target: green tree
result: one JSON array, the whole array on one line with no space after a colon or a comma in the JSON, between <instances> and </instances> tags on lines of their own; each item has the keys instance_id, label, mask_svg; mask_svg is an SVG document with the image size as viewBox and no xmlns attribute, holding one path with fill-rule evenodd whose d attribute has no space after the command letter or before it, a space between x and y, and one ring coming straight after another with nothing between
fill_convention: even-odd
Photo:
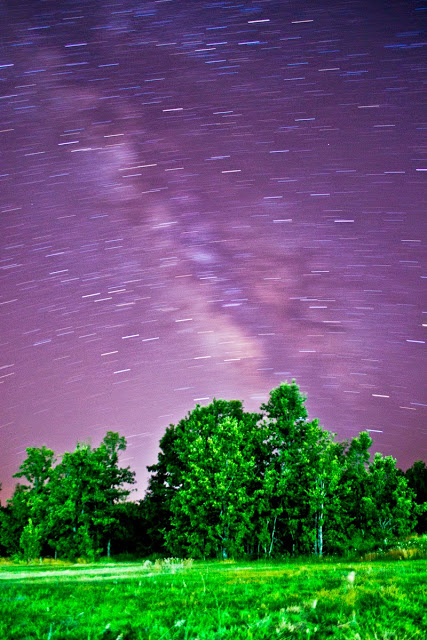
<instances>
[{"instance_id":1,"label":"green tree","mask_svg":"<svg viewBox=\"0 0 427 640\"><path fill-rule=\"evenodd\" d=\"M125 451L127 446L125 438L117 433L109 431L104 438L100 446L92 452L99 474L99 479L95 485L94 504L94 524L100 531L99 536L100 542L106 544L107 556L110 557L111 547L111 538L115 529L119 523L119 515L121 511L117 508L130 494L130 486L135 483L134 474L129 467L119 467L119 453Z\"/></svg>"},{"instance_id":2,"label":"green tree","mask_svg":"<svg viewBox=\"0 0 427 640\"><path fill-rule=\"evenodd\" d=\"M6 521L7 517L6 512L7 514L7 509L1 505L0 501L0 557L3 557L7 552L7 546L5 543L5 534L7 530L7 526ZM0 482L0 490L1 492L2 486Z\"/></svg>"},{"instance_id":3,"label":"green tree","mask_svg":"<svg viewBox=\"0 0 427 640\"><path fill-rule=\"evenodd\" d=\"M65 452L61 462L57 465L49 502L49 522L50 536L49 543L60 556L73 558L82 556L93 557L100 551L93 536L91 537L89 531L92 520L92 511L93 495L97 480L97 470L93 460L91 446L79 442L74 452Z\"/></svg>"},{"instance_id":4,"label":"green tree","mask_svg":"<svg viewBox=\"0 0 427 640\"><path fill-rule=\"evenodd\" d=\"M27 503L27 496L19 483L15 489L12 499L8 501L8 504L0 509L0 543L7 556L17 555L21 554L20 537L26 524L28 523L29 515L29 511Z\"/></svg>"},{"instance_id":5,"label":"green tree","mask_svg":"<svg viewBox=\"0 0 427 640\"><path fill-rule=\"evenodd\" d=\"M130 501L119 502L115 505L114 514L117 522L111 531L111 547L115 556L118 554L132 554L141 557L146 557L151 553L150 540L147 532L143 501L140 500L136 502Z\"/></svg>"},{"instance_id":6,"label":"green tree","mask_svg":"<svg viewBox=\"0 0 427 640\"><path fill-rule=\"evenodd\" d=\"M263 459L259 462L264 468L261 474L263 482L259 494L256 527L261 548L266 555L287 552L295 552L302 509L301 466L302 459L295 446L299 442L303 442L308 414L305 405L306 397L301 394L298 387L293 380L291 385L283 383L270 392L268 402L261 405L263 420L264 442Z\"/></svg>"},{"instance_id":7,"label":"green tree","mask_svg":"<svg viewBox=\"0 0 427 640\"><path fill-rule=\"evenodd\" d=\"M18 471L13 477L24 479L25 483L18 483L12 497L8 502L8 506L1 517L0 534L9 554L16 554L21 552L20 539L25 527L32 521L32 526L38 533L41 543L41 552L46 552L48 531L47 526L47 507L50 490L50 481L52 477L55 460L55 456L53 451L44 446L40 448L30 447L26 449L27 456L20 466Z\"/></svg>"},{"instance_id":8,"label":"green tree","mask_svg":"<svg viewBox=\"0 0 427 640\"><path fill-rule=\"evenodd\" d=\"M143 512L147 534L150 541L149 553L166 553L165 537L170 529L170 524L172 515L171 508L171 501L177 489L177 483L175 479L176 473L175 467L176 461L174 446L176 439L176 425L170 424L160 441L159 447L158 462L146 468L151 474L147 491L143 501Z\"/></svg>"},{"instance_id":9,"label":"green tree","mask_svg":"<svg viewBox=\"0 0 427 640\"><path fill-rule=\"evenodd\" d=\"M309 519L314 555L323 556L325 541L327 547L332 548L336 535L336 531L341 522L342 512L340 498L338 490L342 479L343 444L334 442L334 435L326 431L320 430L316 434L317 438L313 440L312 451L309 452L308 483L307 496L310 507L311 523Z\"/></svg>"},{"instance_id":10,"label":"green tree","mask_svg":"<svg viewBox=\"0 0 427 640\"><path fill-rule=\"evenodd\" d=\"M276 553L307 553L316 547L315 538L317 534L323 551L323 543L321 542L325 503L320 500L321 493L326 491L326 478L321 479L320 455L327 438L316 420L308 422L308 414L305 406L306 398L300 391L298 386L293 380L291 384L284 383L270 392L269 401L260 407L264 414L264 422L266 433L264 458L265 470L261 504L263 509L257 515L264 525L260 533L264 550L269 556L276 548ZM268 539L268 552L265 544Z\"/></svg>"},{"instance_id":11,"label":"green tree","mask_svg":"<svg viewBox=\"0 0 427 640\"><path fill-rule=\"evenodd\" d=\"M350 443L344 441L344 457L342 461L342 474L340 483L336 490L340 501L340 520L336 524L334 540L331 540L331 549L342 552L362 551L370 547L371 543L367 540L366 521L362 512L362 500L366 495L368 488L368 468L370 460L369 450L372 445L372 440L367 432L361 432L358 437L353 438Z\"/></svg>"},{"instance_id":12,"label":"green tree","mask_svg":"<svg viewBox=\"0 0 427 640\"><path fill-rule=\"evenodd\" d=\"M128 486L134 482L134 473L127 467L122 469L119 465L119 452L126 450L126 439L113 432L108 432L98 449L79 442L74 452L64 454L61 462L56 466L48 508L49 514L50 543L57 553L71 557L81 556L94 557L100 554L103 549L109 556L111 535L118 522L118 512L117 505L130 494Z\"/></svg>"},{"instance_id":13,"label":"green tree","mask_svg":"<svg viewBox=\"0 0 427 640\"><path fill-rule=\"evenodd\" d=\"M377 541L383 546L397 538L405 536L411 533L416 524L416 505L414 499L415 495L409 487L406 479L396 467L396 460L390 456L383 457L380 453L376 453L372 462L369 466L366 480L365 493L361 501L361 511L365 534Z\"/></svg>"},{"instance_id":14,"label":"green tree","mask_svg":"<svg viewBox=\"0 0 427 640\"><path fill-rule=\"evenodd\" d=\"M416 527L416 531L421 534L427 532L427 466L422 460L414 462L413 467L408 468L405 474L409 487L415 492L415 500L418 506L418 521Z\"/></svg>"},{"instance_id":15,"label":"green tree","mask_svg":"<svg viewBox=\"0 0 427 640\"><path fill-rule=\"evenodd\" d=\"M147 469L152 473L143 506L148 535L151 539L150 551L167 553L168 548L166 540L171 544L172 539L169 535L173 527L172 522L174 512L172 508L172 503L177 493L181 488L189 470L188 461L180 447L181 441L196 438L202 431L206 434L215 433L218 426L221 422L228 418L234 419L243 424L246 430L252 433L259 418L258 414L244 412L242 402L234 400L230 401L214 399L212 403L206 406L197 405L191 412L176 425L170 424L160 442L160 450L157 463ZM181 522L181 528L185 523Z\"/></svg>"},{"instance_id":16,"label":"green tree","mask_svg":"<svg viewBox=\"0 0 427 640\"><path fill-rule=\"evenodd\" d=\"M172 527L167 536L167 544L174 551L197 557L209 557L213 555L223 558L242 554L244 549L244 541L251 526L251 518L254 508L253 496L248 494L248 489L255 465L251 450L251 436L246 432L245 424L234 418L227 417L215 424L199 423L197 431L183 430L175 446L175 452L180 460L185 461L186 470L182 477L182 483L172 500Z\"/></svg>"}]
</instances>

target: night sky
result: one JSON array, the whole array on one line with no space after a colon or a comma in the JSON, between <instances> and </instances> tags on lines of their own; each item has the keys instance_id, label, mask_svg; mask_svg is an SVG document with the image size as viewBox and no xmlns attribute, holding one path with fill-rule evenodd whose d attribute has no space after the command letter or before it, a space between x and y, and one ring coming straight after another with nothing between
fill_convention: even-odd
<instances>
[{"instance_id":1,"label":"night sky","mask_svg":"<svg viewBox=\"0 0 427 640\"><path fill-rule=\"evenodd\" d=\"M281 0L152 0L3 0L0 6L0 377L0 477L3 500L10 495L26 446L48 446L60 454L84 439L97 446L107 430L117 430L129 440L123 461L137 471L138 497L142 497L147 481L146 465L156 462L159 440L170 421L175 423L198 403L205 404L215 398L242 399L247 410L256 410L278 383L294 378L308 398L309 415L344 440L370 428L377 450L394 456L403 469L426 456L425 340L427 321L423 140L423 4L415 0Z\"/></svg>"}]
</instances>

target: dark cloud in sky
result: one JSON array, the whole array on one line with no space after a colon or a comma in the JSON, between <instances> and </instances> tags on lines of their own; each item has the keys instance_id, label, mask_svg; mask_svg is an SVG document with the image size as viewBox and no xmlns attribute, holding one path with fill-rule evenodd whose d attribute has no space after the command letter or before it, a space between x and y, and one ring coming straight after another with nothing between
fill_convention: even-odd
<instances>
[{"instance_id":1,"label":"dark cloud in sky","mask_svg":"<svg viewBox=\"0 0 427 640\"><path fill-rule=\"evenodd\" d=\"M358 0L318 2L227 1L67 2L4 2L1 11L0 90L0 157L1 321L0 384L1 480L8 496L26 447L47 445L59 453L74 446L77 439L98 442L109 428L129 437L128 462L138 473L140 495L146 483L145 465L155 462L158 441L168 423L179 420L196 402L205 403L214 397L241 398L248 409L256 409L272 387L293 376L308 395L309 414L344 439L364 429L374 429L376 447L405 467L426 454L425 405L425 240L423 138L422 5L416 1L377 3Z\"/></svg>"}]
</instances>

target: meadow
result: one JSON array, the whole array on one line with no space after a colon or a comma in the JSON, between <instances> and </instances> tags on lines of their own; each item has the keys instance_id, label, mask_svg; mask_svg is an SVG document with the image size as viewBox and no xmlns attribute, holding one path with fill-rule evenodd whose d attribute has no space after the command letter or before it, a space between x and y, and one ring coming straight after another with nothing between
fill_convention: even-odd
<instances>
[{"instance_id":1,"label":"meadow","mask_svg":"<svg viewBox=\"0 0 427 640\"><path fill-rule=\"evenodd\" d=\"M427 638L427 559L362 562L335 561L243 562L194 562L169 559L165 561L82 564L56 564L48 561L32 565L0 564L0 638L18 640L219 640L226 639L283 640L289 638L309 640L328 638L343 640L410 640Z\"/></svg>"}]
</instances>

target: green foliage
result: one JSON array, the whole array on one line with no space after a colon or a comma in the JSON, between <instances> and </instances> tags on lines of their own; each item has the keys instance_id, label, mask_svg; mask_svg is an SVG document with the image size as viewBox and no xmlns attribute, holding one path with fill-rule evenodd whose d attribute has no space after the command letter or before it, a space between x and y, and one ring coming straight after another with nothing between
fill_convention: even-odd
<instances>
[{"instance_id":1,"label":"green foliage","mask_svg":"<svg viewBox=\"0 0 427 640\"><path fill-rule=\"evenodd\" d=\"M224 426L219 426L228 420L236 422L227 422L233 429L233 436L240 440L254 432L259 416L255 414L244 412L240 401L215 400L209 405L205 407L198 406L176 425L170 425L160 442L160 450L158 463L148 469L153 472L144 503L148 532L153 539L152 552L177 551L182 542L187 549L187 528L192 540L194 555L198 556L207 554L215 556L219 552L218 541L220 535L221 525L217 517L221 510L216 508L212 514L208 514L204 523L194 512L197 501L201 510L205 497L212 504L209 495L209 480L203 481L199 488L198 482L206 470L210 479L219 471L219 465L224 461L227 454L221 439L229 439ZM203 463L203 455L204 449L209 457L209 462ZM229 444L232 448L231 457L236 453L236 443ZM215 446L222 459L215 460ZM229 498L237 481L236 477L230 488ZM242 433L237 433L236 423L240 426ZM230 465L239 464L230 458ZM203 497L198 497L199 489ZM230 552L224 547L224 553ZM228 540L227 545L234 545ZM180 513L181 503L184 507ZM252 479L247 477L248 483ZM242 514L243 520L247 516Z\"/></svg>"},{"instance_id":2,"label":"green foliage","mask_svg":"<svg viewBox=\"0 0 427 640\"><path fill-rule=\"evenodd\" d=\"M163 556L173 554L202 558L281 558L305 554L319 557L336 552L351 557L386 549L413 533L425 531L427 512L427 470L424 462L418 461L405 474L396 468L395 459L377 454L370 459L371 438L365 431L349 442L338 442L333 434L321 427L316 419L309 421L304 396L293 380L274 388L258 413L245 412L240 401L215 400L204 408L198 405L176 425L170 424L162 438L157 463L149 468L151 475L145 499L137 503L127 501L135 477L130 467L120 467L120 454L126 450L126 439L115 432L108 432L98 447L80 442L57 463L53 451L45 447L27 449L27 456L14 476L21 479L6 507L0 507L0 552L29 559L53 554L62 558L94 560L112 553Z\"/></svg>"},{"instance_id":3,"label":"green foliage","mask_svg":"<svg viewBox=\"0 0 427 640\"><path fill-rule=\"evenodd\" d=\"M27 457L25 461L20 465L19 470L13 477L25 478L29 484L26 488L36 494L42 493L51 476L55 459L53 451L44 446L39 448L30 447L26 449Z\"/></svg>"},{"instance_id":4,"label":"green foliage","mask_svg":"<svg viewBox=\"0 0 427 640\"><path fill-rule=\"evenodd\" d=\"M176 438L176 426L170 425L166 430L164 435L159 442L160 450L157 464L147 467L148 471L152 474L150 478L147 492L143 504L144 517L146 525L147 533L150 539L150 553L166 553L165 536L170 529L171 511L171 502L175 491L173 475L167 469L174 469L175 457L173 449Z\"/></svg>"},{"instance_id":5,"label":"green foliage","mask_svg":"<svg viewBox=\"0 0 427 640\"><path fill-rule=\"evenodd\" d=\"M19 509L17 495L20 491L19 484L14 493L14 506L10 504L0 509L0 543L5 552L5 555L10 556L20 553L20 537L24 527L28 520L26 512L24 513Z\"/></svg>"},{"instance_id":6,"label":"green foliage","mask_svg":"<svg viewBox=\"0 0 427 640\"><path fill-rule=\"evenodd\" d=\"M295 430L295 424L305 421L308 415L305 405L307 398L301 394L298 386L293 379L292 384L283 383L270 392L268 402L261 405L261 409L267 416L271 420L276 420L283 437L290 439Z\"/></svg>"},{"instance_id":7,"label":"green foliage","mask_svg":"<svg viewBox=\"0 0 427 640\"><path fill-rule=\"evenodd\" d=\"M248 492L248 487L252 477L255 463L250 450L251 436L245 429L245 424L234 418L227 417L220 421L209 424L199 424L198 430L183 430L175 445L175 451L179 461L184 461L187 469L182 478L182 485L173 497L171 505L172 515L172 527L167 536L167 543L170 550L201 557L209 557L213 555L225 558L231 555L241 555L243 551L243 542L247 533L254 508L254 499Z\"/></svg>"},{"instance_id":8,"label":"green foliage","mask_svg":"<svg viewBox=\"0 0 427 640\"><path fill-rule=\"evenodd\" d=\"M325 534L331 525L330 516L337 511L336 489L340 481L341 469L342 445L333 442L334 436L320 427L317 420L309 422L305 405L306 398L300 392L294 380L291 385L283 384L271 392L269 402L262 406L267 418L267 444L269 448L267 459L267 475L275 480L269 503L275 504L275 511L278 516L275 533L277 551L283 553L307 553L311 551L319 555L323 554ZM271 538L269 554L273 547L273 538ZM267 501L267 512L270 507Z\"/></svg>"},{"instance_id":9,"label":"green foliage","mask_svg":"<svg viewBox=\"0 0 427 640\"><path fill-rule=\"evenodd\" d=\"M416 531L419 533L427 533L427 465L421 460L416 462L406 471L405 476L408 482L408 486L415 492L415 500L418 506L418 521L416 527Z\"/></svg>"},{"instance_id":10,"label":"green foliage","mask_svg":"<svg viewBox=\"0 0 427 640\"><path fill-rule=\"evenodd\" d=\"M30 520L38 532L40 540L40 553L46 552L48 548L45 542L47 530L48 504L52 480L54 472L53 465L55 461L54 452L44 446L39 449L32 447L27 448L27 457L20 466L18 471L14 476L25 480L26 484L18 483L13 495L6 508L0 514L0 541L10 555L23 552L19 541Z\"/></svg>"},{"instance_id":11,"label":"green foliage","mask_svg":"<svg viewBox=\"0 0 427 640\"><path fill-rule=\"evenodd\" d=\"M401 475L395 465L395 459L390 456L384 458L381 454L377 453L368 468L368 473L364 487L364 495L361 502L361 512L365 525L367 535L379 540L383 544L387 544L388 540L399 538L410 534L416 524L416 510L413 493L408 487L408 483L405 477Z\"/></svg>"},{"instance_id":12,"label":"green foliage","mask_svg":"<svg viewBox=\"0 0 427 640\"><path fill-rule=\"evenodd\" d=\"M27 456L15 477L24 478L28 484L18 484L7 508L0 512L0 541L10 554L21 553L28 559L34 557L35 552L47 554L54 552L60 556L72 558L85 557L95 559L104 549L109 551L111 538L118 523L118 506L131 493L127 486L134 482L134 474L130 469L119 467L119 453L126 449L126 440L117 433L108 432L98 448L93 448L87 444L79 443L73 453L66 452L59 463L55 465L54 452L44 447L27 449Z\"/></svg>"},{"instance_id":13,"label":"green foliage","mask_svg":"<svg viewBox=\"0 0 427 640\"><path fill-rule=\"evenodd\" d=\"M117 512L117 505L131 493L125 486L134 483L134 473L128 468L119 468L119 452L126 450L126 440L115 433L109 431L98 448L92 448L87 444L78 444L74 452L64 454L61 463L55 467L55 480L53 484L49 502L49 517L50 545L61 555L72 557L84 557L95 558L103 551L108 552L112 531L118 523Z\"/></svg>"},{"instance_id":14,"label":"green foliage","mask_svg":"<svg viewBox=\"0 0 427 640\"><path fill-rule=\"evenodd\" d=\"M158 463L149 469L153 472L144 505L148 526L154 541L151 551L183 553L199 557L253 556L266 557L313 553L320 556L325 552L365 552L371 549L375 539L379 545L410 533L415 523L414 496L402 474L396 469L394 460L376 455L371 465L369 451L372 441L366 431L349 442L337 443L333 434L321 428L317 420L309 421L305 404L306 398L293 380L291 384L283 383L271 392L268 402L261 406L261 414L245 413L240 402L215 401L206 407L197 407L176 425L170 425L161 441Z\"/></svg>"},{"instance_id":15,"label":"green foliage","mask_svg":"<svg viewBox=\"0 0 427 640\"><path fill-rule=\"evenodd\" d=\"M20 537L20 547L21 547L24 560L28 562L32 561L40 555L41 547L41 526L35 526L30 518L27 525L24 528Z\"/></svg>"}]
</instances>

